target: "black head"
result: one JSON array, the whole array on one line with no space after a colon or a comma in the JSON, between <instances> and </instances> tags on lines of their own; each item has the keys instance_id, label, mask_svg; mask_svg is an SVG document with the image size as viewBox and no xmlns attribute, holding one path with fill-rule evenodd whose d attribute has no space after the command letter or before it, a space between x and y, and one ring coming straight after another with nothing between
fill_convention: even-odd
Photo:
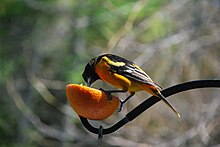
<instances>
[{"instance_id":1,"label":"black head","mask_svg":"<svg viewBox=\"0 0 220 147\"><path fill-rule=\"evenodd\" d=\"M91 60L90 61L85 67L84 71L82 75L84 79L87 84L87 86L89 86L97 80L101 78L96 74L95 70L95 66L96 58L95 58Z\"/></svg>"}]
</instances>

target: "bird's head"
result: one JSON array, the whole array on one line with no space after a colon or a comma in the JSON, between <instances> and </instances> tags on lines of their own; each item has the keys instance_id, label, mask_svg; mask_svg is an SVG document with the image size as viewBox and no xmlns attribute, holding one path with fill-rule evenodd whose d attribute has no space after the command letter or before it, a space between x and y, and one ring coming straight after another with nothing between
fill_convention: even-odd
<instances>
[{"instance_id":1,"label":"bird's head","mask_svg":"<svg viewBox=\"0 0 220 147\"><path fill-rule=\"evenodd\" d=\"M85 67L84 71L82 75L87 85L88 86L89 86L95 82L96 80L100 79L100 78L95 71L96 58L91 59L90 61Z\"/></svg>"}]
</instances>

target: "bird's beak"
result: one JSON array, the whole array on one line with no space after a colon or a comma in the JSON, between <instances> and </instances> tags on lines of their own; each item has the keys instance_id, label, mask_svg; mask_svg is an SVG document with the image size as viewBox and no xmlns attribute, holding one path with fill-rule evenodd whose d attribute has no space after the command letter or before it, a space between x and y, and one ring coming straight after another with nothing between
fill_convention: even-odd
<instances>
[{"instance_id":1,"label":"bird's beak","mask_svg":"<svg viewBox=\"0 0 220 147\"><path fill-rule=\"evenodd\" d=\"M91 78L88 78L86 84L87 82L87 86L90 87L91 85Z\"/></svg>"}]
</instances>

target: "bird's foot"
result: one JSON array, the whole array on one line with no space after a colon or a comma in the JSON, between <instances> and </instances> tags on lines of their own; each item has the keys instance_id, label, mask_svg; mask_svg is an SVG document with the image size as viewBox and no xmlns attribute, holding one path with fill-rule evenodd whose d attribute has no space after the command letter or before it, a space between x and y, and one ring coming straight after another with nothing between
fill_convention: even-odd
<instances>
[{"instance_id":1,"label":"bird's foot","mask_svg":"<svg viewBox=\"0 0 220 147\"><path fill-rule=\"evenodd\" d=\"M105 90L101 88L98 89L102 91L107 95L108 100L112 100L113 96L110 94L113 92Z\"/></svg>"},{"instance_id":2,"label":"bird's foot","mask_svg":"<svg viewBox=\"0 0 220 147\"><path fill-rule=\"evenodd\" d=\"M120 98L119 100L120 100L119 106L117 110L119 113L121 111L123 107L124 101L123 102Z\"/></svg>"}]
</instances>

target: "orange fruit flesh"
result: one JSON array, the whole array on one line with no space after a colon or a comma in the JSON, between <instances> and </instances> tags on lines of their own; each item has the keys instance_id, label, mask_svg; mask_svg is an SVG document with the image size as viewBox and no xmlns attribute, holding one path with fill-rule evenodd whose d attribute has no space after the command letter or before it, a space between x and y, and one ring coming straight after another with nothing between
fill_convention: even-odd
<instances>
[{"instance_id":1,"label":"orange fruit flesh","mask_svg":"<svg viewBox=\"0 0 220 147\"><path fill-rule=\"evenodd\" d=\"M106 118L112 115L113 112L118 108L119 102L120 102L118 97L114 96L113 95L110 99L103 91L92 88L89 87L76 84L70 84L66 86L66 92L67 98L70 104L70 105L77 114L86 118L93 120L101 120Z\"/></svg>"}]
</instances>

